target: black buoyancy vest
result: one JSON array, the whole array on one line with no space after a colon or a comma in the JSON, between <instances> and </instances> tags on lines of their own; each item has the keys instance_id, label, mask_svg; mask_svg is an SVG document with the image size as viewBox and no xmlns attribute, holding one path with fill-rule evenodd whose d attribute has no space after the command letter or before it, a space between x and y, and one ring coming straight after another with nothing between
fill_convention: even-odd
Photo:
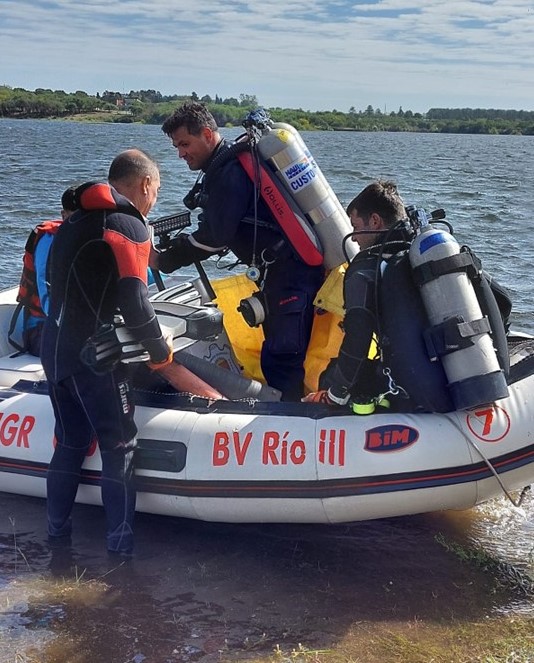
<instances>
[{"instance_id":1,"label":"black buoyancy vest","mask_svg":"<svg viewBox=\"0 0 534 663\"><path fill-rule=\"evenodd\" d=\"M440 361L430 361L425 336L431 326L426 313L419 289L414 281L407 251L402 251L388 261L382 276L379 289L380 327L380 341L384 364L390 368L395 381L406 390L410 397L410 409L431 412L448 412L455 409L447 388L448 382L444 369ZM502 297L502 288L491 281L487 274L480 272L477 278L471 278L482 313L488 318L491 330L491 336L501 369L507 376L509 371L509 358L505 327L503 321L510 312L511 303L507 295Z\"/></svg>"}]
</instances>

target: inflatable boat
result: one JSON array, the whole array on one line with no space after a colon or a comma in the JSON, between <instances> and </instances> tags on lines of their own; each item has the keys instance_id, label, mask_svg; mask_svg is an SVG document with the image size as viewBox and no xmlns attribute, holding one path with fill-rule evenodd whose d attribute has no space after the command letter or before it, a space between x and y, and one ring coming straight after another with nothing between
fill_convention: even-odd
<instances>
[{"instance_id":1,"label":"inflatable boat","mask_svg":"<svg viewBox=\"0 0 534 663\"><path fill-rule=\"evenodd\" d=\"M449 509L466 509L504 493L514 500L518 491L534 482L534 338L510 336L509 347L511 364L508 397L481 407L447 413L402 414L384 411L359 417L346 409L322 404L280 402L273 393L246 392L225 400L212 401L156 384L136 384L136 422L139 430L136 460L139 511L211 521L244 522L339 523ZM0 292L0 491L46 498L46 474L54 443L54 418L42 369L36 357L13 349L7 340L15 309L16 287ZM183 348L198 359L237 375L241 367L225 329L193 334L185 321L180 334ZM179 304L178 317L190 318L190 312L203 311L202 288L194 281L167 287L153 296L154 301ZM95 443L84 462L77 502L100 505L100 457Z\"/></svg>"}]
</instances>

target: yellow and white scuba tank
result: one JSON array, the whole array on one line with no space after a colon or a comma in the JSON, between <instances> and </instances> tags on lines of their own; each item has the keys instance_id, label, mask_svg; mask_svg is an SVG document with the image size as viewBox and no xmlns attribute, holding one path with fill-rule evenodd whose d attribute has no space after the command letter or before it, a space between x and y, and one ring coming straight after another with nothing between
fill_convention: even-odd
<instances>
[{"instance_id":1,"label":"yellow and white scuba tank","mask_svg":"<svg viewBox=\"0 0 534 663\"><path fill-rule=\"evenodd\" d=\"M323 264L328 271L352 259L360 249L356 242L344 243L344 239L353 231L349 218L297 130L289 124L272 122L266 112L261 108L249 113L242 124L247 130L249 143L260 159L255 167L250 157L239 154L238 158L252 179L258 179L261 194L295 249L307 264ZM288 205L279 205L280 195L285 198ZM271 197L274 189L277 196Z\"/></svg>"},{"instance_id":2,"label":"yellow and white scuba tank","mask_svg":"<svg viewBox=\"0 0 534 663\"><path fill-rule=\"evenodd\" d=\"M447 377L449 393L456 409L465 409L492 402L508 396L506 377L502 369L491 336L492 330L489 318L483 315L479 301L468 273L473 266L471 254L462 251L454 236L445 229L432 226L427 220L425 210L419 210L424 216L409 250L409 259L431 327L429 338L434 351L429 353L435 360L440 359Z\"/></svg>"},{"instance_id":3,"label":"yellow and white scuba tank","mask_svg":"<svg viewBox=\"0 0 534 663\"><path fill-rule=\"evenodd\" d=\"M338 199L297 130L287 123L273 123L264 127L258 143L258 150L261 156L270 167L310 222L321 243L324 253L323 262L326 269L332 269L351 259L358 251L358 245L354 242L348 243L346 250L350 252L348 256L343 253L343 239L353 231L349 218Z\"/></svg>"}]
</instances>

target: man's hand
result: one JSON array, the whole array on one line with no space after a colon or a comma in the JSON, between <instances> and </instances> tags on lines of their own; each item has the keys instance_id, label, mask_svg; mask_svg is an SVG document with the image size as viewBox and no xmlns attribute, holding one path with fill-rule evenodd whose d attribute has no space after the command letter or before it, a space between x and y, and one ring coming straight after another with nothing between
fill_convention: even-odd
<instances>
[{"instance_id":1,"label":"man's hand","mask_svg":"<svg viewBox=\"0 0 534 663\"><path fill-rule=\"evenodd\" d=\"M301 399L302 402L313 403L319 403L334 404L330 398L327 390L320 390L316 392L312 392L306 396Z\"/></svg>"},{"instance_id":2,"label":"man's hand","mask_svg":"<svg viewBox=\"0 0 534 663\"><path fill-rule=\"evenodd\" d=\"M173 338L170 334L164 338L168 348L168 353L166 358L162 362L158 362L148 361L148 367L152 370L159 370L164 367L169 365L173 360L174 349L173 348Z\"/></svg>"},{"instance_id":3,"label":"man's hand","mask_svg":"<svg viewBox=\"0 0 534 663\"><path fill-rule=\"evenodd\" d=\"M327 390L319 390L319 391L311 393L301 399L302 402L315 403L321 403L325 404L342 406L347 404L349 400L349 394L345 397L339 398L334 396Z\"/></svg>"}]
</instances>

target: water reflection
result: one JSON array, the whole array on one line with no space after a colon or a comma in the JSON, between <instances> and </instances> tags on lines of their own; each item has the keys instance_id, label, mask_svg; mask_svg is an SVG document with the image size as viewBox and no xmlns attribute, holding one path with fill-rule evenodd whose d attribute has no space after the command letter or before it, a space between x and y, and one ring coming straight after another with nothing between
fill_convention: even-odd
<instances>
[{"instance_id":1,"label":"water reflection","mask_svg":"<svg viewBox=\"0 0 534 663\"><path fill-rule=\"evenodd\" d=\"M45 501L0 494L1 513L0 548L0 632L2 644L0 663L84 663L97 660L113 663L166 663L170 661L200 661L247 660L274 652L277 645L297 648L299 642L315 642L322 647L335 645L351 635L355 624L375 624L374 628L390 628L391 623L407 634L416 622L435 629L454 620L467 623L506 613L534 617L532 595L524 593L516 583L503 583L493 569L485 570L457 552L478 550L534 578L532 556L533 499L529 495L522 513L500 500L475 510L357 523L348 526L232 525L206 523L138 514L136 533L136 556L127 563L108 556L103 546L103 509L76 504L75 523L81 523L68 544L51 547L45 534ZM440 544L439 538L458 547Z\"/></svg>"},{"instance_id":2,"label":"water reflection","mask_svg":"<svg viewBox=\"0 0 534 663\"><path fill-rule=\"evenodd\" d=\"M500 614L509 614L534 615L534 493L529 490L518 508L504 498L492 500L473 509L460 512L449 512L442 514L432 514L432 518L441 531L466 550L466 556L470 556L480 567L490 569L500 583L514 590L510 601L495 606L495 610Z\"/></svg>"}]
</instances>

